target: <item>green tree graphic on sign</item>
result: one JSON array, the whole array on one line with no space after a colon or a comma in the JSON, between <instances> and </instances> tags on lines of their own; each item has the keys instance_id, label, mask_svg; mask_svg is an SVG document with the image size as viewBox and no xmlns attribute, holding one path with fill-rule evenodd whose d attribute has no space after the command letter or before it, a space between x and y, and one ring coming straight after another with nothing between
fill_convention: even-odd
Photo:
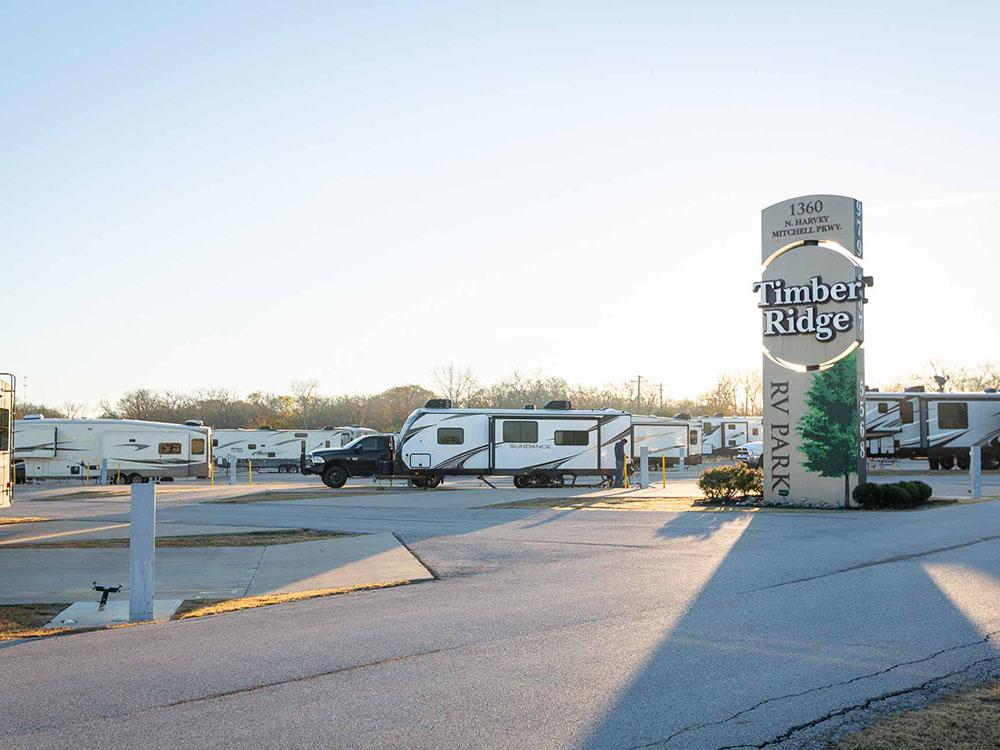
<instances>
[{"instance_id":1,"label":"green tree graphic on sign","mask_svg":"<svg viewBox=\"0 0 1000 750\"><path fill-rule=\"evenodd\" d=\"M857 402L857 355L855 351L829 369L815 374L805 398L808 410L799 421L796 430L801 440L799 449L805 457L804 468L825 477L844 477L845 507L849 507L850 489L850 475L857 472L857 437L858 425Z\"/></svg>"}]
</instances>

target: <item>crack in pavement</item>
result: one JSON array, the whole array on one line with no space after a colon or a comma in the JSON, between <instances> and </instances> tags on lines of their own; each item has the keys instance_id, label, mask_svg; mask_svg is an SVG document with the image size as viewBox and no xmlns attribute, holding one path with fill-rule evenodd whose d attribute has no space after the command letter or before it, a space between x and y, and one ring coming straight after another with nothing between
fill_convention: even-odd
<instances>
[{"instance_id":1,"label":"crack in pavement","mask_svg":"<svg viewBox=\"0 0 1000 750\"><path fill-rule=\"evenodd\" d=\"M715 750L760 750L784 742L800 731L812 728L832 719L844 716L854 711L864 710L876 703L909 694L921 692L936 683L968 672L977 666L987 663L992 663L1000 661L1000 655L976 660L954 671L930 679L918 685L887 692L874 696L859 703L839 708L829 712L815 719L791 727L769 739L757 744L744 744L720 746Z\"/></svg>"},{"instance_id":2,"label":"crack in pavement","mask_svg":"<svg viewBox=\"0 0 1000 750\"><path fill-rule=\"evenodd\" d=\"M987 542L1000 540L1000 534L980 538L975 540L919 552L904 554L850 566L830 572L807 577L777 583L757 589L749 590L741 593L755 593L781 587L817 580L863 569L898 562L918 559L940 553L968 547Z\"/></svg>"},{"instance_id":3,"label":"crack in pavement","mask_svg":"<svg viewBox=\"0 0 1000 750\"><path fill-rule=\"evenodd\" d=\"M875 678L889 673L900 668L928 662L944 654L985 644L991 641L1000 631L992 631L979 640L942 649L921 658L898 663L877 671L860 675L847 680L832 683L796 692L764 699L723 719L683 727L665 738L638 745L630 746L627 750L635 750L666 745L681 735L711 727L724 725L769 703L798 697L834 688L843 687L867 679ZM766 745L742 745L733 747L763 747Z\"/></svg>"}]
</instances>

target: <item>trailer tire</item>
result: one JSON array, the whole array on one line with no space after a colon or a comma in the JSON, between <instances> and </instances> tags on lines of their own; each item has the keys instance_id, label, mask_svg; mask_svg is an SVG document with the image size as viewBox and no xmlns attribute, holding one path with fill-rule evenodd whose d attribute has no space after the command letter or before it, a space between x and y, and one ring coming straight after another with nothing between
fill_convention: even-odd
<instances>
[{"instance_id":1,"label":"trailer tire","mask_svg":"<svg viewBox=\"0 0 1000 750\"><path fill-rule=\"evenodd\" d=\"M939 459L932 457L928 459L929 471L938 471L940 468L940 464Z\"/></svg>"},{"instance_id":2,"label":"trailer tire","mask_svg":"<svg viewBox=\"0 0 1000 750\"><path fill-rule=\"evenodd\" d=\"M513 483L515 487L519 489L523 489L528 488L532 486L531 479L526 475L515 475L513 478Z\"/></svg>"},{"instance_id":3,"label":"trailer tire","mask_svg":"<svg viewBox=\"0 0 1000 750\"><path fill-rule=\"evenodd\" d=\"M939 459L939 463L941 470L949 470L954 469L955 461L953 456L944 456Z\"/></svg>"},{"instance_id":4,"label":"trailer tire","mask_svg":"<svg viewBox=\"0 0 1000 750\"><path fill-rule=\"evenodd\" d=\"M130 473L126 478L126 484L135 484L139 483L143 481L143 477L137 473Z\"/></svg>"},{"instance_id":5,"label":"trailer tire","mask_svg":"<svg viewBox=\"0 0 1000 750\"><path fill-rule=\"evenodd\" d=\"M442 477L438 475L433 475L431 476L426 476L424 479L424 486L429 489L435 488L441 484Z\"/></svg>"},{"instance_id":6,"label":"trailer tire","mask_svg":"<svg viewBox=\"0 0 1000 750\"><path fill-rule=\"evenodd\" d=\"M530 481L531 479L531 486L540 487L546 487L550 486L550 479L548 475L540 473L531 474Z\"/></svg>"},{"instance_id":7,"label":"trailer tire","mask_svg":"<svg viewBox=\"0 0 1000 750\"><path fill-rule=\"evenodd\" d=\"M335 489L343 487L346 482L348 477L347 472L342 468L337 466L333 466L326 469L322 475L322 481L327 486Z\"/></svg>"},{"instance_id":8,"label":"trailer tire","mask_svg":"<svg viewBox=\"0 0 1000 750\"><path fill-rule=\"evenodd\" d=\"M967 471L970 467L971 461L970 456L964 455L960 455L957 459L957 465L959 469L963 471Z\"/></svg>"}]
</instances>

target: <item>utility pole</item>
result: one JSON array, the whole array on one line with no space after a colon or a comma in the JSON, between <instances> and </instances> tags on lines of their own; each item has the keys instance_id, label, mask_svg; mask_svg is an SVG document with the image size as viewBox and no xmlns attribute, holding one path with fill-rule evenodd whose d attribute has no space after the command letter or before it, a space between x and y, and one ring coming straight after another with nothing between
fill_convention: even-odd
<instances>
[{"instance_id":1,"label":"utility pole","mask_svg":"<svg viewBox=\"0 0 1000 750\"><path fill-rule=\"evenodd\" d=\"M638 412L641 407L641 382L644 376L638 375L637 378L637 386L636 409Z\"/></svg>"}]
</instances>

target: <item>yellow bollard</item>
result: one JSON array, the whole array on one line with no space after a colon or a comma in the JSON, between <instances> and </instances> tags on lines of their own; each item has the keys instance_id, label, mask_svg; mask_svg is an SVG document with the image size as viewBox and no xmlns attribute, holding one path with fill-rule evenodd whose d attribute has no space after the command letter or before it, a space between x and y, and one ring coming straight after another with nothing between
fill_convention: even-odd
<instances>
[{"instance_id":1,"label":"yellow bollard","mask_svg":"<svg viewBox=\"0 0 1000 750\"><path fill-rule=\"evenodd\" d=\"M661 467L662 485L663 489L666 489L666 467L665 454L661 456Z\"/></svg>"},{"instance_id":2,"label":"yellow bollard","mask_svg":"<svg viewBox=\"0 0 1000 750\"><path fill-rule=\"evenodd\" d=\"M117 466L116 479L116 484L120 484L121 482L121 477L120 462Z\"/></svg>"},{"instance_id":3,"label":"yellow bollard","mask_svg":"<svg viewBox=\"0 0 1000 750\"><path fill-rule=\"evenodd\" d=\"M623 478L623 486L626 490L630 488L629 477L629 463L627 460L624 465Z\"/></svg>"},{"instance_id":4,"label":"yellow bollard","mask_svg":"<svg viewBox=\"0 0 1000 750\"><path fill-rule=\"evenodd\" d=\"M215 487L214 486L214 460L209 463L210 480L211 486Z\"/></svg>"},{"instance_id":5,"label":"yellow bollard","mask_svg":"<svg viewBox=\"0 0 1000 750\"><path fill-rule=\"evenodd\" d=\"M253 486L252 485L253 483L252 472L252 460L248 460L248 477L249 485Z\"/></svg>"}]
</instances>

